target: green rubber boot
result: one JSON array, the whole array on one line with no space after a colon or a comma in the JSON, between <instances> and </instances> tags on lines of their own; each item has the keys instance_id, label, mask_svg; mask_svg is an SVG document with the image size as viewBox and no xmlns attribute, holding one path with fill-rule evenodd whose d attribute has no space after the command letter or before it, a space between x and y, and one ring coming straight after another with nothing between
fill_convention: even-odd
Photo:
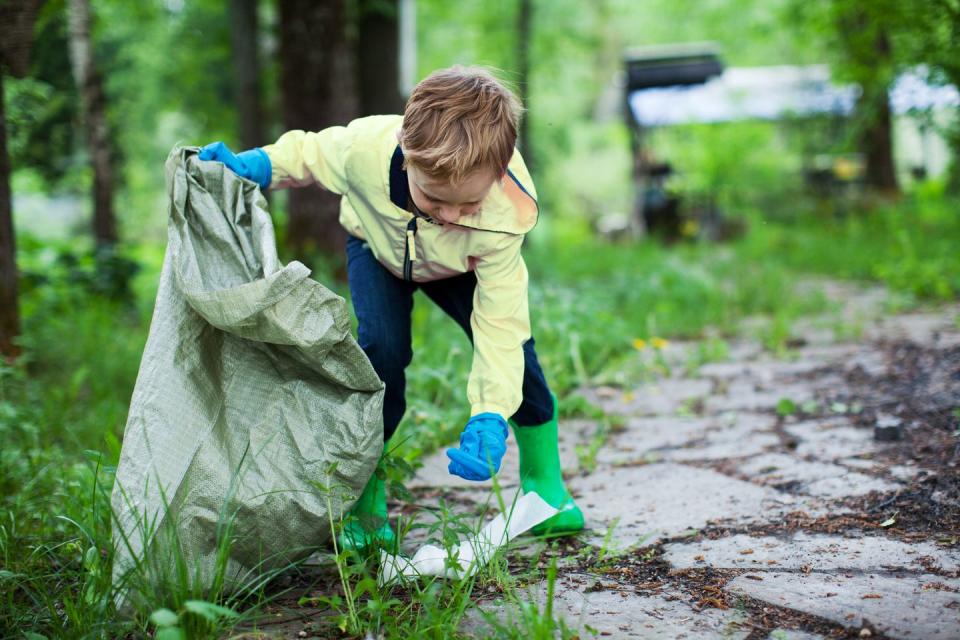
<instances>
[{"instance_id":1,"label":"green rubber boot","mask_svg":"<svg viewBox=\"0 0 960 640\"><path fill-rule=\"evenodd\" d=\"M558 447L558 423L557 398L553 396L554 413L551 420L541 425L520 427L511 421L519 452L521 487L525 493L536 492L550 505L561 510L556 515L532 529L533 535L565 536L581 531L584 527L584 515L565 487L562 476Z\"/></svg>"},{"instance_id":2,"label":"green rubber boot","mask_svg":"<svg viewBox=\"0 0 960 640\"><path fill-rule=\"evenodd\" d=\"M379 547L393 549L396 545L396 536L389 523L386 499L385 481L378 476L378 472L382 474L382 457L373 474L370 478L362 493L346 517L339 538L340 550L350 550L360 553Z\"/></svg>"}]
</instances>

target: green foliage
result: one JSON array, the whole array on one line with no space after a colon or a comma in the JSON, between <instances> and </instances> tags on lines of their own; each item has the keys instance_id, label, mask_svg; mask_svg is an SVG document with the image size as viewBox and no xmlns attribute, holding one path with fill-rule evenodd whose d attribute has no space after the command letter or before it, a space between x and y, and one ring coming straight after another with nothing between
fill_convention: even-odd
<instances>
[{"instance_id":1,"label":"green foliage","mask_svg":"<svg viewBox=\"0 0 960 640\"><path fill-rule=\"evenodd\" d=\"M859 83L866 96L881 99L877 94L884 94L897 74L907 69L916 69L926 74L932 83L952 85L960 90L960 66L956 54L956 43L960 34L960 4L955 0L881 0L867 3L856 0L827 0L822 2L788 1L783 12L784 19L829 63L836 78L842 81ZM955 123L943 132L954 156L950 176L950 186L955 193L960 187L960 165L955 161L960 149L960 124ZM866 101L861 101L854 122L855 128L865 128L875 114L873 108L863 109Z\"/></svg>"},{"instance_id":2,"label":"green foliage","mask_svg":"<svg viewBox=\"0 0 960 640\"><path fill-rule=\"evenodd\" d=\"M92 451L89 462L83 461L83 456L68 455L50 439L49 425L39 421L40 415L20 399L27 377L22 369L1 368L0 373L0 439L5 443L0 455L2 495L0 499L0 562L5 569L0 579L0 631L31 630L55 637L123 631L128 626L114 616L111 602L109 487L112 483L112 467L103 464L100 455Z\"/></svg>"},{"instance_id":3,"label":"green foliage","mask_svg":"<svg viewBox=\"0 0 960 640\"><path fill-rule=\"evenodd\" d=\"M927 192L921 191L898 203L886 205L838 219L827 219L803 216L792 224L781 226L767 225L759 227L744 244L744 256L751 261L774 253L783 264L796 269L823 273L836 277L877 281L918 299L949 300L960 296L960 255L955 249L960 233L960 222L956 215L957 202L934 189Z\"/></svg>"},{"instance_id":4,"label":"green foliage","mask_svg":"<svg viewBox=\"0 0 960 640\"><path fill-rule=\"evenodd\" d=\"M51 186L56 186L69 171L77 168L77 160L74 156L75 136L75 125L79 117L77 93L71 71L67 43L67 27L64 0L56 0L45 4L38 17L28 76L22 79L4 78L5 106L8 125L8 150L12 167L34 167Z\"/></svg>"},{"instance_id":5,"label":"green foliage","mask_svg":"<svg viewBox=\"0 0 960 640\"><path fill-rule=\"evenodd\" d=\"M138 263L125 255L116 247L103 247L82 253L67 245L57 246L46 244L28 238L20 243L26 253L32 254L20 262L31 266L21 268L24 293L28 294L37 288L48 287L59 289L50 298L61 300L71 294L81 299L89 296L100 297L116 302L133 303L133 295L130 283L140 269Z\"/></svg>"}]
</instances>

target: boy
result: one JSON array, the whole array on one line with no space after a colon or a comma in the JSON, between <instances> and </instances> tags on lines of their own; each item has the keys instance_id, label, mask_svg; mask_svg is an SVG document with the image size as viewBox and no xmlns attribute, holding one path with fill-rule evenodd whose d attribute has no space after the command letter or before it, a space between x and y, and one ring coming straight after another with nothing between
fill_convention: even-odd
<instances>
[{"instance_id":1,"label":"boy","mask_svg":"<svg viewBox=\"0 0 960 640\"><path fill-rule=\"evenodd\" d=\"M569 534L583 529L583 516L563 484L558 452L556 400L547 385L536 356L529 322L526 267L520 253L524 235L534 227L538 213L533 184L515 144L521 107L516 97L484 69L457 67L436 71L414 88L402 116L371 116L317 132L289 131L274 144L235 155L219 141L201 149L200 160L219 160L240 175L272 189L317 184L342 196L340 222L347 232L348 283L359 324L358 340L384 384L384 442L393 435L405 411L405 369L411 360L411 314L413 293L419 288L460 325L474 344L474 356L466 392L472 409L458 448L448 449L449 472L469 480L487 480L499 470L508 434L506 417L510 417L519 449L522 490L535 492L561 512L535 529L534 533ZM388 522L384 484L374 474L346 520L341 540L345 547L391 546L396 537Z\"/></svg>"}]
</instances>

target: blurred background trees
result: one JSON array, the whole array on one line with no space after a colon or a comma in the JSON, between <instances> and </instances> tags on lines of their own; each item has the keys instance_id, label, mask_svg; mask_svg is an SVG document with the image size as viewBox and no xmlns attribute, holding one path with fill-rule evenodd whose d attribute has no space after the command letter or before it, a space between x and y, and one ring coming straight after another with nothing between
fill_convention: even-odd
<instances>
[{"instance_id":1,"label":"blurred background trees","mask_svg":"<svg viewBox=\"0 0 960 640\"><path fill-rule=\"evenodd\" d=\"M0 78L0 358L12 358L19 354L19 347L13 340L19 333L18 276L16 262L16 247L12 211L12 201L10 184L11 168L8 149L6 103L4 83L6 74L21 77L27 73L33 40L34 23L41 3L37 0L16 5L6 3L0 7Z\"/></svg>"},{"instance_id":2,"label":"blurred background trees","mask_svg":"<svg viewBox=\"0 0 960 640\"><path fill-rule=\"evenodd\" d=\"M954 48L960 34L960 0L857 1L739 0L595 0L495 0L451 3L438 0L230 0L152 0L129 4L112 0L47 0L30 31L36 54L14 79L6 62L4 108L19 238L69 238L74 253L121 243L121 249L163 242L163 159L174 143L199 144L221 139L237 149L265 144L292 128L317 129L367 114L402 111L405 90L431 70L456 63L492 65L522 95L529 109L519 141L533 168L545 213L540 233L589 233L598 218L610 212L630 212L635 197L622 85L622 54L627 47L697 41L714 41L728 67L829 64L835 82L859 87L855 112L847 119L823 118L776 124L759 122L681 126L649 132L650 148L674 164L671 187L733 214L791 217L804 190L804 167L825 154L853 154L862 159L865 191L890 198L949 161L948 184L959 185L960 129L954 111L893 115L887 95L899 74L916 70L933 84L958 86L960 71ZM287 254L336 271L343 236L339 228L337 198L314 188L270 195ZM90 260L113 260L111 270L121 278L124 266L109 256ZM920 124L921 135L905 128L907 121ZM951 147L947 160L939 149L944 139ZM4 3L5 12L29 3Z\"/></svg>"},{"instance_id":3,"label":"blurred background trees","mask_svg":"<svg viewBox=\"0 0 960 640\"><path fill-rule=\"evenodd\" d=\"M93 172L93 236L98 248L108 248L117 241L117 232L113 206L114 170L111 159L112 140L107 123L107 105L103 82L94 53L94 45L91 30L92 21L90 0L68 0L67 12L68 16L70 55L74 79L79 93L82 116L81 120L88 154Z\"/></svg>"}]
</instances>

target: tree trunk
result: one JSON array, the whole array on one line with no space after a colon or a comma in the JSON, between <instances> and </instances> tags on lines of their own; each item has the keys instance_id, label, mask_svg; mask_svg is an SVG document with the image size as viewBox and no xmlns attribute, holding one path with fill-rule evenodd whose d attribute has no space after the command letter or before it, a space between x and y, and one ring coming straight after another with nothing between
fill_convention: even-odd
<instances>
[{"instance_id":1,"label":"tree trunk","mask_svg":"<svg viewBox=\"0 0 960 640\"><path fill-rule=\"evenodd\" d=\"M10 175L11 171L7 149L3 83L3 74L0 72L0 354L6 359L11 359L19 355L19 349L14 343L14 338L19 335L18 287L15 253L15 240L12 216L12 199L10 185Z\"/></svg>"},{"instance_id":2,"label":"tree trunk","mask_svg":"<svg viewBox=\"0 0 960 640\"><path fill-rule=\"evenodd\" d=\"M236 103L239 111L239 131L241 148L248 149L266 144L260 98L261 94L259 72L257 0L231 0L229 10L232 55L235 78Z\"/></svg>"},{"instance_id":3,"label":"tree trunk","mask_svg":"<svg viewBox=\"0 0 960 640\"><path fill-rule=\"evenodd\" d=\"M892 79L881 73L874 77L862 87L863 91L857 106L857 110L863 126L859 146L865 157L865 177L867 184L883 193L894 195L899 192L895 169L893 146L892 119L889 98L889 91ZM881 69L892 65L892 51L888 33L880 27L876 34L874 51Z\"/></svg>"},{"instance_id":4,"label":"tree trunk","mask_svg":"<svg viewBox=\"0 0 960 640\"><path fill-rule=\"evenodd\" d=\"M345 124L356 115L356 87L353 76L354 63L346 32L346 13L344 0L279 0L279 46L283 124L288 129L318 130L332 125ZM336 261L342 257L345 234L338 223L339 197L315 186L291 190L289 200L289 221L286 240L288 246L298 257L305 258L311 249L316 249Z\"/></svg>"},{"instance_id":5,"label":"tree trunk","mask_svg":"<svg viewBox=\"0 0 960 640\"><path fill-rule=\"evenodd\" d=\"M106 112L106 104L102 79L98 72L94 61L91 33L90 0L68 0L68 11L70 39L70 50L74 76L81 98L81 104L86 133L88 150L94 173L93 198L93 227L94 237L98 248L109 247L117 242L117 231L112 199L114 179L111 162L110 143Z\"/></svg>"},{"instance_id":6,"label":"tree trunk","mask_svg":"<svg viewBox=\"0 0 960 640\"><path fill-rule=\"evenodd\" d=\"M360 115L397 114L403 112L404 102L400 89L399 38L399 0L360 0L359 5L358 36L356 50L359 108Z\"/></svg>"},{"instance_id":7,"label":"tree trunk","mask_svg":"<svg viewBox=\"0 0 960 640\"><path fill-rule=\"evenodd\" d=\"M532 36L532 23L533 13L532 0L519 0L519 5L517 17L517 66L518 88L526 110L522 118L519 136L519 145L528 169L532 175L535 162L533 148L530 136L530 115L531 103L529 85L529 62L530 40Z\"/></svg>"},{"instance_id":8,"label":"tree trunk","mask_svg":"<svg viewBox=\"0 0 960 640\"><path fill-rule=\"evenodd\" d=\"M858 101L857 112L862 124L858 146L865 158L865 180L868 185L880 192L891 195L897 194L899 190L895 169L892 134L892 118L888 94L888 87L884 86L863 87L863 93Z\"/></svg>"},{"instance_id":9,"label":"tree trunk","mask_svg":"<svg viewBox=\"0 0 960 640\"><path fill-rule=\"evenodd\" d=\"M854 110L857 146L865 160L865 181L871 188L888 195L896 195L899 191L896 177L893 150L892 120L889 102L889 90L895 78L895 67L888 29L890 17L885 11L886 6L834 0L837 13L837 31L849 68L853 70L853 77L861 87L861 94Z\"/></svg>"},{"instance_id":10,"label":"tree trunk","mask_svg":"<svg viewBox=\"0 0 960 640\"><path fill-rule=\"evenodd\" d=\"M11 360L19 355L20 350L15 340L20 330L18 299L18 276L16 264L16 247L12 213L12 196L10 184L11 169L7 146L4 86L3 81L4 73L9 72L16 76L26 75L33 39L33 28L42 0L27 0L19 3L0 2L0 359Z\"/></svg>"}]
</instances>

